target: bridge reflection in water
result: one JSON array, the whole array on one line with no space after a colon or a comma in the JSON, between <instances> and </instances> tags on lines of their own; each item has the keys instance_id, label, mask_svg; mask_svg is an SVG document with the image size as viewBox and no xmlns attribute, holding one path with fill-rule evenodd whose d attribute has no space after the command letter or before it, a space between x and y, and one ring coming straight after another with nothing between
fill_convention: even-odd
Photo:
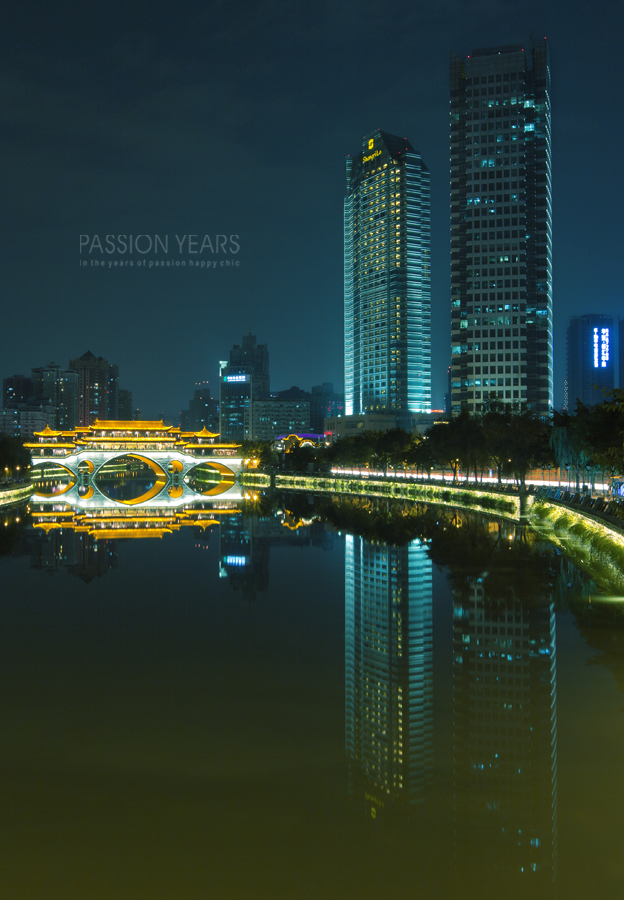
<instances>
[{"instance_id":1,"label":"bridge reflection in water","mask_svg":"<svg viewBox=\"0 0 624 900\"><path fill-rule=\"evenodd\" d=\"M64 496L67 502L89 508L93 505L109 507L130 506L176 507L186 505L201 496L220 496L228 493L228 499L237 500L243 498L236 480L242 464L239 445L218 442L218 435L203 429L199 432L185 432L159 421L126 422L96 420L93 425L68 431L53 431L48 427L42 432L36 433L37 442L25 445L31 450L33 480L36 486L34 499Z\"/></svg>"}]
</instances>

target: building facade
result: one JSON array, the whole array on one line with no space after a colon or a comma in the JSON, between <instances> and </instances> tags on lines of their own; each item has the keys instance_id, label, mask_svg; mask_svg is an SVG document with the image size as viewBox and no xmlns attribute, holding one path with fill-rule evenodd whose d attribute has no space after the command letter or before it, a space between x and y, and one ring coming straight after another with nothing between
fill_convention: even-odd
<instances>
[{"instance_id":1,"label":"building facade","mask_svg":"<svg viewBox=\"0 0 624 900\"><path fill-rule=\"evenodd\" d=\"M344 238L345 415L393 412L400 427L412 412L428 411L431 407L430 182L429 173L420 155L407 140L376 130L364 138L362 152L346 161L347 189L344 207Z\"/></svg>"},{"instance_id":2,"label":"building facade","mask_svg":"<svg viewBox=\"0 0 624 900\"><path fill-rule=\"evenodd\" d=\"M551 164L550 73L546 40L527 52L521 45L477 50L465 59L451 55L451 264L452 348L451 398L452 411L480 412L493 398L509 403L527 403L539 416L547 416L553 407Z\"/></svg>"},{"instance_id":3,"label":"building facade","mask_svg":"<svg viewBox=\"0 0 624 900\"><path fill-rule=\"evenodd\" d=\"M219 428L222 440L240 442L253 439L252 404L254 400L263 397L268 397L270 388L268 346L257 344L255 335L250 332L243 337L242 345L234 345L230 351L229 360L220 363L219 408Z\"/></svg>"},{"instance_id":4,"label":"building facade","mask_svg":"<svg viewBox=\"0 0 624 900\"><path fill-rule=\"evenodd\" d=\"M620 389L624 389L624 318L620 318L618 324L618 334L619 342L618 340L619 360L619 381L618 385Z\"/></svg>"},{"instance_id":5,"label":"building facade","mask_svg":"<svg viewBox=\"0 0 624 900\"><path fill-rule=\"evenodd\" d=\"M324 429L324 422L325 418L344 415L344 394L335 392L333 383L324 383L312 387L311 392L310 423L310 430L316 434L322 434Z\"/></svg>"},{"instance_id":6,"label":"building facade","mask_svg":"<svg viewBox=\"0 0 624 900\"><path fill-rule=\"evenodd\" d=\"M613 317L599 314L590 314L571 318L567 333L567 410L575 414L577 401L588 407L603 402L605 398L604 392L613 390L615 382L615 367L614 354L615 330Z\"/></svg>"},{"instance_id":7,"label":"building facade","mask_svg":"<svg viewBox=\"0 0 624 900\"><path fill-rule=\"evenodd\" d=\"M55 416L55 409L49 404L20 404L17 408L0 410L0 434L18 436L23 438L32 437L35 433L44 429L48 426L54 426Z\"/></svg>"},{"instance_id":8,"label":"building facade","mask_svg":"<svg viewBox=\"0 0 624 900\"><path fill-rule=\"evenodd\" d=\"M185 430L198 431L205 427L208 431L218 432L219 428L219 405L217 400L212 398L210 387L208 382L204 382L200 386L195 388L193 397L190 401L186 419Z\"/></svg>"},{"instance_id":9,"label":"building facade","mask_svg":"<svg viewBox=\"0 0 624 900\"><path fill-rule=\"evenodd\" d=\"M78 374L78 425L83 426L91 425L96 419L103 420L116 420L118 416L118 399L119 379L118 366L109 364L107 360L102 357L95 357L91 351L87 351L82 357L70 360L69 367Z\"/></svg>"},{"instance_id":10,"label":"building facade","mask_svg":"<svg viewBox=\"0 0 624 900\"><path fill-rule=\"evenodd\" d=\"M306 434L310 432L310 400L303 398L290 399L274 397L254 401L252 413L252 432L254 440L273 441L280 436L292 434Z\"/></svg>"},{"instance_id":11,"label":"building facade","mask_svg":"<svg viewBox=\"0 0 624 900\"><path fill-rule=\"evenodd\" d=\"M33 394L32 378L17 374L3 379L3 409L16 409L20 405L27 404L31 401Z\"/></svg>"},{"instance_id":12,"label":"building facade","mask_svg":"<svg viewBox=\"0 0 624 900\"><path fill-rule=\"evenodd\" d=\"M79 378L77 372L71 369L64 369L58 364L51 362L47 366L32 368L32 376L33 394L37 402L48 401L55 410L55 417L52 426L61 429L73 429L78 423L78 412Z\"/></svg>"}]
</instances>

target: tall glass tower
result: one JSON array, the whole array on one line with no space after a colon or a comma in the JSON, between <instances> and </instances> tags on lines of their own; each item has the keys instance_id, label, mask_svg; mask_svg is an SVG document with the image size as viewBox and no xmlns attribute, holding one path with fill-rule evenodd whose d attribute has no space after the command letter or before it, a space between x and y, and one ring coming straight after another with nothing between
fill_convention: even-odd
<instances>
[{"instance_id":1,"label":"tall glass tower","mask_svg":"<svg viewBox=\"0 0 624 900\"><path fill-rule=\"evenodd\" d=\"M546 40L528 52L518 45L474 51L467 59L451 56L451 197L452 411L480 412L493 398L508 403L527 403L539 416L547 416L553 406L551 165L550 75Z\"/></svg>"},{"instance_id":2,"label":"tall glass tower","mask_svg":"<svg viewBox=\"0 0 624 900\"><path fill-rule=\"evenodd\" d=\"M362 151L354 158L346 158L347 190L344 213L345 253L345 415L391 412L396 413L398 426L410 428L410 413L430 411L431 406L430 177L420 155L407 140L376 130L364 138Z\"/></svg>"}]
</instances>

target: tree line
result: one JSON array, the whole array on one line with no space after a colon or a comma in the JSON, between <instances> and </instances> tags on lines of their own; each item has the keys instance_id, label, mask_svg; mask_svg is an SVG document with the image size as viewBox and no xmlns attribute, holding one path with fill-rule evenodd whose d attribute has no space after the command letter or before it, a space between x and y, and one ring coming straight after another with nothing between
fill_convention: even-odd
<instances>
[{"instance_id":1,"label":"tree line","mask_svg":"<svg viewBox=\"0 0 624 900\"><path fill-rule=\"evenodd\" d=\"M30 453L23 445L22 440L18 437L6 435L0 435L0 481L4 481L8 477L13 478L23 474L30 465Z\"/></svg>"},{"instance_id":2,"label":"tree line","mask_svg":"<svg viewBox=\"0 0 624 900\"><path fill-rule=\"evenodd\" d=\"M245 442L245 454L259 458L261 468L282 468L291 472L326 471L334 467L390 472L410 468L426 478L434 470L452 474L456 481L461 470L469 480L479 481L485 473L494 470L499 480L511 478L523 489L530 469L557 466L567 469L578 487L599 471L615 476L624 473L624 390L613 390L602 403L588 408L578 401L576 413L554 413L550 420L541 419L525 405L511 405L493 401L485 412L474 415L465 410L452 419L434 424L422 435L397 428L383 432L366 431L359 435L341 438L324 447L296 446L279 461L269 443Z\"/></svg>"}]
</instances>

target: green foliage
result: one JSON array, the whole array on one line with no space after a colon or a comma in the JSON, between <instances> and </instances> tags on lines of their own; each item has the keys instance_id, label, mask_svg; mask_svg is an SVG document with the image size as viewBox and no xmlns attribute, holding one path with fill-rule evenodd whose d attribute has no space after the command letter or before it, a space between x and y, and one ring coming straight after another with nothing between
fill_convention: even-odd
<instances>
[{"instance_id":1,"label":"green foliage","mask_svg":"<svg viewBox=\"0 0 624 900\"><path fill-rule=\"evenodd\" d=\"M268 441L246 441L241 444L241 453L244 459L256 459L259 463L259 468L265 470L277 467L278 459L277 455L273 448L272 442Z\"/></svg>"},{"instance_id":2,"label":"green foliage","mask_svg":"<svg viewBox=\"0 0 624 900\"><path fill-rule=\"evenodd\" d=\"M0 435L0 479L4 478L5 474L5 468L9 470L9 475L14 476L18 474L16 470L19 465L21 474L29 467L31 461L29 451L24 447L20 438L6 435Z\"/></svg>"}]
</instances>

